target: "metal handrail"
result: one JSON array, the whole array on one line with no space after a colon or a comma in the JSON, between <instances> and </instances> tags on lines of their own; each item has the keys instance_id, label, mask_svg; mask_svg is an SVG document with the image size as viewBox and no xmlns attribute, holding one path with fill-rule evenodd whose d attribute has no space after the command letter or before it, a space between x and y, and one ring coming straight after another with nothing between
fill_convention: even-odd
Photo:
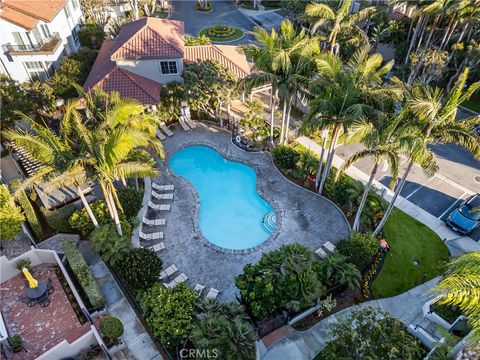
<instances>
[{"instance_id":1,"label":"metal handrail","mask_svg":"<svg viewBox=\"0 0 480 360\"><path fill-rule=\"evenodd\" d=\"M10 44L2 45L2 49L6 52L30 52L47 51L51 51L49 50L43 50L41 49L45 47L45 45L49 44L54 41L59 41L61 40L60 35L57 31L51 35L51 36L47 38L42 40L42 42L37 44L31 45L12 45Z\"/></svg>"}]
</instances>

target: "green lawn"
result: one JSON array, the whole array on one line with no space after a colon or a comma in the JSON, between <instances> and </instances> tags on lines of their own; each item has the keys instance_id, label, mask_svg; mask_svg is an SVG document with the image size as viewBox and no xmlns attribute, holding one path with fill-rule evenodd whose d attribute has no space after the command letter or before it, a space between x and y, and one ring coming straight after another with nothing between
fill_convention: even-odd
<instances>
[{"instance_id":1,"label":"green lawn","mask_svg":"<svg viewBox=\"0 0 480 360\"><path fill-rule=\"evenodd\" d=\"M380 274L373 284L373 293L376 298L380 298L394 296L404 292L442 273L444 268L443 265L449 260L449 251L438 235L420 222L395 207L385 226L384 230L388 242L392 249L387 255L383 268ZM414 265L414 260L418 261L418 266Z\"/></svg>"},{"instance_id":2,"label":"green lawn","mask_svg":"<svg viewBox=\"0 0 480 360\"><path fill-rule=\"evenodd\" d=\"M461 105L473 111L480 113L480 97L478 98L472 97L472 98L468 100L463 102Z\"/></svg>"}]
</instances>

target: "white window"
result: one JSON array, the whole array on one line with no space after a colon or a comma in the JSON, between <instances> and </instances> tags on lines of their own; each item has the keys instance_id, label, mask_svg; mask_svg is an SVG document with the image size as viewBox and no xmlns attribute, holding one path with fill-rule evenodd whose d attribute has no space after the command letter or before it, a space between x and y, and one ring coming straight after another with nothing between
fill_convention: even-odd
<instances>
[{"instance_id":1,"label":"white window","mask_svg":"<svg viewBox=\"0 0 480 360\"><path fill-rule=\"evenodd\" d=\"M177 66L177 62L175 61L160 61L160 65L161 73L165 75L170 74L178 74Z\"/></svg>"},{"instance_id":2,"label":"white window","mask_svg":"<svg viewBox=\"0 0 480 360\"><path fill-rule=\"evenodd\" d=\"M67 18L70 17L70 11L68 7L68 2L64 7L64 11Z\"/></svg>"},{"instance_id":3,"label":"white window","mask_svg":"<svg viewBox=\"0 0 480 360\"><path fill-rule=\"evenodd\" d=\"M73 9L75 10L77 9L79 4L77 0L72 0Z\"/></svg>"},{"instance_id":4,"label":"white window","mask_svg":"<svg viewBox=\"0 0 480 360\"><path fill-rule=\"evenodd\" d=\"M45 38L50 38L51 34L49 30L48 25L44 24L41 24L40 27L41 31L42 29L42 33L44 37Z\"/></svg>"},{"instance_id":5,"label":"white window","mask_svg":"<svg viewBox=\"0 0 480 360\"><path fill-rule=\"evenodd\" d=\"M80 45L80 42L76 28L75 28L73 29L72 30L72 36L77 47Z\"/></svg>"},{"instance_id":6,"label":"white window","mask_svg":"<svg viewBox=\"0 0 480 360\"><path fill-rule=\"evenodd\" d=\"M38 61L31 61L29 62L24 62L24 64L30 77L32 81L38 80L41 81L45 80L47 76L44 68L43 67L42 63Z\"/></svg>"}]
</instances>

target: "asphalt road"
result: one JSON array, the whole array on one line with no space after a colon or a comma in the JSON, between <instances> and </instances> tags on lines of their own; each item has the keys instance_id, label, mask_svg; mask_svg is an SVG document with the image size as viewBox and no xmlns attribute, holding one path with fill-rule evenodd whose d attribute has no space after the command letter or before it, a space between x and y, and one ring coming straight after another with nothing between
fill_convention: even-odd
<instances>
[{"instance_id":1,"label":"asphalt road","mask_svg":"<svg viewBox=\"0 0 480 360\"><path fill-rule=\"evenodd\" d=\"M210 0L213 6L213 11L209 12L200 12L195 9L195 1L189 0L187 1L177 0L172 2L172 12L171 19L184 21L185 25L185 32L192 36L198 36L199 32L206 27L220 24L231 25L242 29L245 33L244 37L236 41L223 44L244 44L254 41L254 37L250 33L256 25L256 24L247 17L234 5L233 1L220 1Z\"/></svg>"},{"instance_id":2,"label":"asphalt road","mask_svg":"<svg viewBox=\"0 0 480 360\"><path fill-rule=\"evenodd\" d=\"M439 166L439 172L430 178L425 175L420 167L414 166L409 175L401 195L439 219L444 220L448 215L462 200L475 193L480 193L480 161L476 160L470 152L460 146L450 144L431 146ZM340 145L335 152L344 159L362 149L363 145L355 144L346 146ZM388 186L391 178L386 168L381 168L376 177L378 181L384 185ZM364 159L353 165L366 173L370 173L373 166L370 159ZM469 236L476 241L480 240L480 227ZM462 110L459 115L459 120L471 115ZM405 162L401 165L400 174L402 174L405 166Z\"/></svg>"}]
</instances>

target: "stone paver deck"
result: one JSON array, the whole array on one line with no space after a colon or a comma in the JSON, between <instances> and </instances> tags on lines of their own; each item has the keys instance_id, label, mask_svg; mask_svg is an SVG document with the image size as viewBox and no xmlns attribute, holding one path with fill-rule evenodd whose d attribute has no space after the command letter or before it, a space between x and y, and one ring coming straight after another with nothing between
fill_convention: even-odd
<instances>
[{"instance_id":1,"label":"stone paver deck","mask_svg":"<svg viewBox=\"0 0 480 360\"><path fill-rule=\"evenodd\" d=\"M23 346L28 352L11 353L9 359L34 359L58 344L65 339L69 342L73 342L90 330L90 323L80 324L76 314L55 273L55 267L48 265L40 265L33 268L31 272L35 279L46 281L50 278L55 289L54 293L49 295L50 303L46 308L38 305L30 307L18 300L18 296L25 296L26 291L24 283L25 277L21 273L2 283L0 291L2 314L11 335L20 334L23 339Z\"/></svg>"},{"instance_id":2,"label":"stone paver deck","mask_svg":"<svg viewBox=\"0 0 480 360\"><path fill-rule=\"evenodd\" d=\"M187 132L176 130L175 135L163 142L167 154L166 163L171 155L185 146L197 144L209 145L230 159L244 162L254 167L257 175L257 189L277 211L277 223L280 227L279 231L264 242L255 251L245 254L231 254L220 251L204 240L199 232L196 204L196 196L193 188L188 181L174 175L165 166L165 162L161 161L159 166L163 174L155 181L162 184L175 184L175 195L170 212L157 212L149 208L147 216L151 219L163 217L167 219L167 226L163 228L166 249L158 253L165 267L174 264L190 278L186 283L193 287L198 283L205 285L207 290L212 287L220 290L219 300L225 301L234 299L237 292L235 285L235 277L240 274L247 263L256 263L263 253L274 250L285 244L299 242L315 250L327 241L335 243L349 235L350 228L342 212L331 202L286 180L273 165L270 155L263 153L247 153L231 143L230 133L224 130L198 123L197 128Z\"/></svg>"}]
</instances>

